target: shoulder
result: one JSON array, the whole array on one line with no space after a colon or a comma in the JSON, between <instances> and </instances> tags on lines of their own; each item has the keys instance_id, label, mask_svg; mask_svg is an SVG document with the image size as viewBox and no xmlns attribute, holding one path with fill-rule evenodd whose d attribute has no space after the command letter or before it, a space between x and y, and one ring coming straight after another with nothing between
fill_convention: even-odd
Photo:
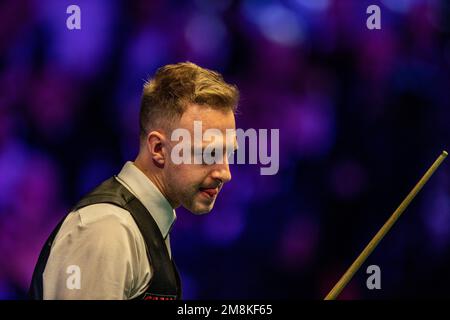
<instances>
[{"instance_id":1,"label":"shoulder","mask_svg":"<svg viewBox=\"0 0 450 320\"><path fill-rule=\"evenodd\" d=\"M89 205L69 214L76 216L81 227L97 226L98 224L116 226L120 225L127 226L136 226L136 224L130 213L126 210L118 206L112 204L106 203L99 203L97 204Z\"/></svg>"},{"instance_id":2,"label":"shoulder","mask_svg":"<svg viewBox=\"0 0 450 320\"><path fill-rule=\"evenodd\" d=\"M72 212L67 216L55 240L58 241L70 238L75 241L80 240L88 240L94 238L98 246L102 239L107 241L108 243L125 245L124 241L142 244L143 240L142 236L136 223L130 213L126 210L113 204L104 203L100 203L87 206Z\"/></svg>"}]
</instances>

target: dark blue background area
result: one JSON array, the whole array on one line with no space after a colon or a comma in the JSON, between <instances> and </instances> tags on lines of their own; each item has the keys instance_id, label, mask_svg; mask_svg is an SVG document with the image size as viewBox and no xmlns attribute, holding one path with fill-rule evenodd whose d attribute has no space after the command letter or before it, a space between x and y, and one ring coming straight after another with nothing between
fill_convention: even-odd
<instances>
[{"instance_id":1,"label":"dark blue background area","mask_svg":"<svg viewBox=\"0 0 450 320\"><path fill-rule=\"evenodd\" d=\"M138 150L138 121L139 103L143 82L164 64L189 61L221 72L226 80L239 86L242 96L237 117L237 128L280 129L280 168L276 175L260 176L260 165L231 165L233 180L225 186L210 215L196 216L177 208L178 219L171 235L172 248L184 281L185 299L279 298L322 299L444 148L450 147L450 5L448 1L403 0L365 1L356 0L214 1L153 1L60 0L26 1L1 1L0 12L0 299L24 298L40 248L55 224L83 194L105 179L119 172L125 161L134 159ZM343 299L446 297L450 283L450 166L445 162L342 293ZM371 291L366 288L366 268L373 263L381 267L383 289ZM376 3L381 9L381 30L366 29L366 7ZM66 29L67 7L75 3L81 8L81 30Z\"/></svg>"}]
</instances>

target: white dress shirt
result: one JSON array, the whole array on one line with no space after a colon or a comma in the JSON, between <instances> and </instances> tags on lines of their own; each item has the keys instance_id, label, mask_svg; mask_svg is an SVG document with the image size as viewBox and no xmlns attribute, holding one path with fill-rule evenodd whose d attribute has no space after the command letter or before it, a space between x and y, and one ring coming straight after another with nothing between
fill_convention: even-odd
<instances>
[{"instance_id":1,"label":"white dress shirt","mask_svg":"<svg viewBox=\"0 0 450 320\"><path fill-rule=\"evenodd\" d=\"M84 207L69 214L62 225L52 245L51 252L43 276L43 293L44 299L131 299L137 297L145 291L152 276L152 269L148 259L145 241L134 220L129 212L115 205L104 203L100 203ZM127 162L116 179L141 201L151 214L163 235L170 256L171 256L169 230L176 219L176 213L167 200L146 175L131 162Z\"/></svg>"}]
</instances>

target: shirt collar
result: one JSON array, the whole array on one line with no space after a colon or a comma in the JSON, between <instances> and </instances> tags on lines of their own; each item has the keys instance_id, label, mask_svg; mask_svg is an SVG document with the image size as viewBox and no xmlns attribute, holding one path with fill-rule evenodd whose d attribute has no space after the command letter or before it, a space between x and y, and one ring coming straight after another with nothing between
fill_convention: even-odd
<instances>
[{"instance_id":1,"label":"shirt collar","mask_svg":"<svg viewBox=\"0 0 450 320\"><path fill-rule=\"evenodd\" d=\"M139 199L146 208L148 210L158 226L164 239L166 238L172 226L176 219L176 213L168 201L148 177L132 162L126 162L118 176L118 180L138 199Z\"/></svg>"}]
</instances>

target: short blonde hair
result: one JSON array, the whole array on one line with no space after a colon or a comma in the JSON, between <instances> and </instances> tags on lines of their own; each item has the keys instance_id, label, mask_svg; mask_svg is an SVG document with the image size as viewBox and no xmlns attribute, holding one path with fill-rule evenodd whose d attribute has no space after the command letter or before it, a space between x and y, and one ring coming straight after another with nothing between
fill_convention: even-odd
<instances>
[{"instance_id":1,"label":"short blonde hair","mask_svg":"<svg viewBox=\"0 0 450 320\"><path fill-rule=\"evenodd\" d=\"M141 100L140 119L140 133L141 139L145 139L150 129L158 127L168 128L178 116L180 119L188 104L206 105L211 108L220 109L225 111L230 110L234 113L236 112L239 96L239 92L236 86L226 83L221 75L217 72L203 68L191 62L180 63L167 65L158 69L154 77L146 82L144 86Z\"/></svg>"}]
</instances>

